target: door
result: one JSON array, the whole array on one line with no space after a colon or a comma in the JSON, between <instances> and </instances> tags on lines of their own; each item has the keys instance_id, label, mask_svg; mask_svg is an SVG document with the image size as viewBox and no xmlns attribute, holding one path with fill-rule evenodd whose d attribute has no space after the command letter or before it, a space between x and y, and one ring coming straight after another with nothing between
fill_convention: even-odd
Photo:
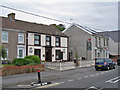
<instances>
[{"instance_id":1,"label":"door","mask_svg":"<svg viewBox=\"0 0 120 90\"><path fill-rule=\"evenodd\" d=\"M41 58L41 50L39 49L34 49L34 55L40 56L38 57Z\"/></svg>"},{"instance_id":2,"label":"door","mask_svg":"<svg viewBox=\"0 0 120 90\"><path fill-rule=\"evenodd\" d=\"M46 48L46 57L45 58L47 62L52 62L52 48Z\"/></svg>"}]
</instances>

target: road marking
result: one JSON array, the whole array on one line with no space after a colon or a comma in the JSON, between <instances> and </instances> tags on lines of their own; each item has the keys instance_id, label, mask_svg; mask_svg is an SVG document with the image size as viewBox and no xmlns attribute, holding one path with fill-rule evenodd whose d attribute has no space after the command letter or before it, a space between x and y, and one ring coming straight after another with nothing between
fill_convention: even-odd
<instances>
[{"instance_id":1,"label":"road marking","mask_svg":"<svg viewBox=\"0 0 120 90\"><path fill-rule=\"evenodd\" d=\"M92 77L95 75L90 75Z\"/></svg>"},{"instance_id":2,"label":"road marking","mask_svg":"<svg viewBox=\"0 0 120 90\"><path fill-rule=\"evenodd\" d=\"M99 75L99 73L95 74L98 75Z\"/></svg>"},{"instance_id":3,"label":"road marking","mask_svg":"<svg viewBox=\"0 0 120 90\"><path fill-rule=\"evenodd\" d=\"M28 86L32 86L30 85L16 85L19 86L23 86L21 87Z\"/></svg>"},{"instance_id":4,"label":"road marking","mask_svg":"<svg viewBox=\"0 0 120 90\"><path fill-rule=\"evenodd\" d=\"M75 81L73 79L71 80L67 80L70 82Z\"/></svg>"},{"instance_id":5,"label":"road marking","mask_svg":"<svg viewBox=\"0 0 120 90\"><path fill-rule=\"evenodd\" d=\"M60 83L54 83L56 84L51 84L43 86L37 87L35 88L46 88L58 85L60 85Z\"/></svg>"},{"instance_id":6,"label":"road marking","mask_svg":"<svg viewBox=\"0 0 120 90\"><path fill-rule=\"evenodd\" d=\"M89 77L87 76L83 77L85 78Z\"/></svg>"},{"instance_id":7,"label":"road marking","mask_svg":"<svg viewBox=\"0 0 120 90\"><path fill-rule=\"evenodd\" d=\"M105 82L114 83L118 83L116 82L120 81L120 76L116 77Z\"/></svg>"},{"instance_id":8,"label":"road marking","mask_svg":"<svg viewBox=\"0 0 120 90\"><path fill-rule=\"evenodd\" d=\"M76 79L79 80L83 78L81 78Z\"/></svg>"},{"instance_id":9,"label":"road marking","mask_svg":"<svg viewBox=\"0 0 120 90\"><path fill-rule=\"evenodd\" d=\"M59 82L61 84L65 82Z\"/></svg>"}]
</instances>

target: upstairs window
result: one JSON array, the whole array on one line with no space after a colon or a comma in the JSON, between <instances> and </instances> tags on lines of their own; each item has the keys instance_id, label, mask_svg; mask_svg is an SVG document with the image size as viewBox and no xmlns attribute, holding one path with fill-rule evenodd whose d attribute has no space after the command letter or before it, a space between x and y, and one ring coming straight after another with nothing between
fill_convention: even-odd
<instances>
[{"instance_id":1,"label":"upstairs window","mask_svg":"<svg viewBox=\"0 0 120 90\"><path fill-rule=\"evenodd\" d=\"M24 43L24 33L18 33L18 43Z\"/></svg>"},{"instance_id":2,"label":"upstairs window","mask_svg":"<svg viewBox=\"0 0 120 90\"><path fill-rule=\"evenodd\" d=\"M56 46L58 46L59 48L60 44L60 37L56 37Z\"/></svg>"},{"instance_id":3,"label":"upstairs window","mask_svg":"<svg viewBox=\"0 0 120 90\"><path fill-rule=\"evenodd\" d=\"M8 42L8 32L6 31L2 31L2 42Z\"/></svg>"},{"instance_id":4,"label":"upstairs window","mask_svg":"<svg viewBox=\"0 0 120 90\"><path fill-rule=\"evenodd\" d=\"M34 45L40 45L40 35L34 35Z\"/></svg>"},{"instance_id":5,"label":"upstairs window","mask_svg":"<svg viewBox=\"0 0 120 90\"><path fill-rule=\"evenodd\" d=\"M46 36L46 46L51 46L51 37L50 36Z\"/></svg>"}]
</instances>

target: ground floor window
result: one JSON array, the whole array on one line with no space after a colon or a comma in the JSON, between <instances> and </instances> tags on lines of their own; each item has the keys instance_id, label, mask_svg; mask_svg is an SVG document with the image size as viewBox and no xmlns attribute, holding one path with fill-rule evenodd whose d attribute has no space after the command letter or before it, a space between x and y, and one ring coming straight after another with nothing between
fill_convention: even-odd
<instances>
[{"instance_id":1,"label":"ground floor window","mask_svg":"<svg viewBox=\"0 0 120 90\"><path fill-rule=\"evenodd\" d=\"M62 50L56 50L56 60L59 60L63 59L63 52L60 51Z\"/></svg>"},{"instance_id":2,"label":"ground floor window","mask_svg":"<svg viewBox=\"0 0 120 90\"><path fill-rule=\"evenodd\" d=\"M25 49L23 47L19 47L18 50L18 58L24 58L25 57L24 53L25 55Z\"/></svg>"},{"instance_id":3,"label":"ground floor window","mask_svg":"<svg viewBox=\"0 0 120 90\"><path fill-rule=\"evenodd\" d=\"M6 57L4 59L2 56L1 60L9 60L8 57L8 48L4 48L6 52Z\"/></svg>"}]
</instances>

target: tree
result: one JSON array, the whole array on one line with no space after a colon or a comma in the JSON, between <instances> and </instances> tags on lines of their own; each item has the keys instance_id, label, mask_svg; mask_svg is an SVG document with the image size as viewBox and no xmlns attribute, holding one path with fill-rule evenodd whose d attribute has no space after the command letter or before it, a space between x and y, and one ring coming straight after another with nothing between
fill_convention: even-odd
<instances>
[{"instance_id":1,"label":"tree","mask_svg":"<svg viewBox=\"0 0 120 90\"><path fill-rule=\"evenodd\" d=\"M3 46L0 46L0 59L2 56L3 59L7 57L7 53L4 47L3 49Z\"/></svg>"},{"instance_id":2,"label":"tree","mask_svg":"<svg viewBox=\"0 0 120 90\"><path fill-rule=\"evenodd\" d=\"M61 31L65 30L65 25L61 24L57 25L56 24L56 28Z\"/></svg>"}]
</instances>

